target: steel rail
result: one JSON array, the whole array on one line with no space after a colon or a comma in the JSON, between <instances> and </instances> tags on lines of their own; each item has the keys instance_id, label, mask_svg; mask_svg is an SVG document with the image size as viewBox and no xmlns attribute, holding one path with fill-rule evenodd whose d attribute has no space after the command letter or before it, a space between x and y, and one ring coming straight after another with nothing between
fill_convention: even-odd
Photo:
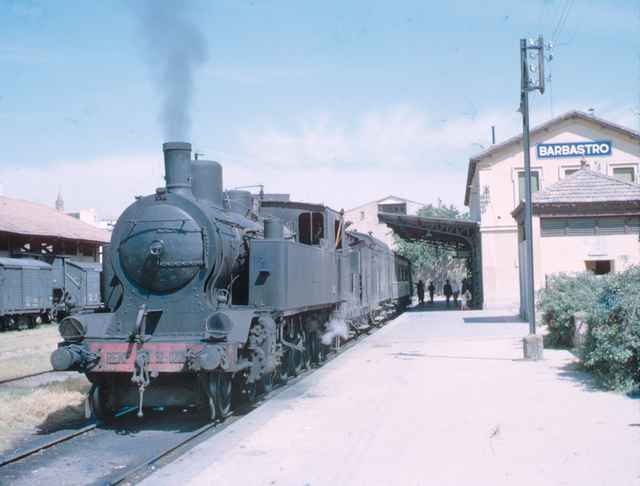
<instances>
[{"instance_id":1,"label":"steel rail","mask_svg":"<svg viewBox=\"0 0 640 486\"><path fill-rule=\"evenodd\" d=\"M0 462L0 468L19 461L37 453L74 438L96 429L97 425L96 422L88 425L62 436L32 448L18 453Z\"/></svg>"},{"instance_id":2,"label":"steel rail","mask_svg":"<svg viewBox=\"0 0 640 486\"><path fill-rule=\"evenodd\" d=\"M18 377L1 380L0 381L0 385L4 385L5 384L23 380L34 377L39 376L50 373L54 371L53 369L49 369L51 370L42 371L22 376Z\"/></svg>"}]
</instances>

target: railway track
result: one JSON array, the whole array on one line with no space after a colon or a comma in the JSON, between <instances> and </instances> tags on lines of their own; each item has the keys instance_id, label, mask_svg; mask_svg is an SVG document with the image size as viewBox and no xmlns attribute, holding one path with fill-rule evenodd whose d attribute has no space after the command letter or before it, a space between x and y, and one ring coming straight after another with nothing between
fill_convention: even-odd
<instances>
[{"instance_id":1,"label":"railway track","mask_svg":"<svg viewBox=\"0 0 640 486\"><path fill-rule=\"evenodd\" d=\"M51 373L55 370L44 370L46 371L42 371L21 376L13 378L6 379L0 380L0 386L3 385L21 381L24 380Z\"/></svg>"},{"instance_id":2,"label":"railway track","mask_svg":"<svg viewBox=\"0 0 640 486\"><path fill-rule=\"evenodd\" d=\"M28 457L67 441L93 430L97 427L96 422L88 425L38 445L19 452L10 456L7 458L0 460L0 469L6 466L17 462Z\"/></svg>"},{"instance_id":3,"label":"railway track","mask_svg":"<svg viewBox=\"0 0 640 486\"><path fill-rule=\"evenodd\" d=\"M93 423L26 450L0 461L0 484L24 485L41 484L88 484L111 485L134 484L158 468L174 459L192 447L223 430L242 418L268 400L275 397L368 336L374 334L380 327L371 327L370 332L357 335L342 345L337 351L330 353L321 365L304 370L295 377L290 378L286 383L276 385L270 393L259 397L255 402L242 404L224 422L199 422L195 415L176 417L176 430L168 422L166 415L148 417L142 422L127 410L121 412L114 426ZM183 431L185 420L193 430ZM164 446L152 448L159 444Z\"/></svg>"}]
</instances>

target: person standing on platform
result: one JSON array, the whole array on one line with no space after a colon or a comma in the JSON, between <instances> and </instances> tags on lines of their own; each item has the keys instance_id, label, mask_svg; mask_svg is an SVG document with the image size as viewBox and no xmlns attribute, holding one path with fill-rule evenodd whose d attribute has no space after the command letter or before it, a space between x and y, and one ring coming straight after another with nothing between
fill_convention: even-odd
<instances>
[{"instance_id":1,"label":"person standing on platform","mask_svg":"<svg viewBox=\"0 0 640 486\"><path fill-rule=\"evenodd\" d=\"M418 298L419 300L419 304L422 305L424 304L425 288L423 280L419 280L417 284L416 283Z\"/></svg>"},{"instance_id":2,"label":"person standing on platform","mask_svg":"<svg viewBox=\"0 0 640 486\"><path fill-rule=\"evenodd\" d=\"M452 294L452 287L449 280L447 279L443 288L443 292L445 296L446 300L446 306L449 307Z\"/></svg>"},{"instance_id":3,"label":"person standing on platform","mask_svg":"<svg viewBox=\"0 0 640 486\"><path fill-rule=\"evenodd\" d=\"M432 304L434 303L434 299L435 287L433 283L433 281L430 281L428 288L429 293L430 303Z\"/></svg>"},{"instance_id":4,"label":"person standing on platform","mask_svg":"<svg viewBox=\"0 0 640 486\"><path fill-rule=\"evenodd\" d=\"M455 280L452 286L452 292L454 304L454 308L455 306L457 309L458 303L458 298L460 294L460 289L456 281Z\"/></svg>"},{"instance_id":5,"label":"person standing on platform","mask_svg":"<svg viewBox=\"0 0 640 486\"><path fill-rule=\"evenodd\" d=\"M472 302L472 295L468 287L465 292L462 295L462 301L461 310L469 310Z\"/></svg>"}]
</instances>

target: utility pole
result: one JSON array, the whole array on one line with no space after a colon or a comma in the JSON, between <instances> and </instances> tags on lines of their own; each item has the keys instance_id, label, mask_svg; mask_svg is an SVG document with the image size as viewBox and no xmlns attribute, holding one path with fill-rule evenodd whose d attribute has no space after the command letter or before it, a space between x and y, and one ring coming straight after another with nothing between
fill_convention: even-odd
<instances>
[{"instance_id":1,"label":"utility pole","mask_svg":"<svg viewBox=\"0 0 640 486\"><path fill-rule=\"evenodd\" d=\"M542 337L536 335L535 305L535 292L533 248L532 200L529 123L529 92L537 90L543 95L545 89L544 66L544 44L543 37L539 36L536 42L525 39L520 39L521 63L521 98L520 109L523 120L523 148L525 176L525 227L526 249L526 272L525 277L527 314L529 325L529 334L523 341L525 359L542 360L543 341ZM529 65L529 58L538 62Z\"/></svg>"}]
</instances>

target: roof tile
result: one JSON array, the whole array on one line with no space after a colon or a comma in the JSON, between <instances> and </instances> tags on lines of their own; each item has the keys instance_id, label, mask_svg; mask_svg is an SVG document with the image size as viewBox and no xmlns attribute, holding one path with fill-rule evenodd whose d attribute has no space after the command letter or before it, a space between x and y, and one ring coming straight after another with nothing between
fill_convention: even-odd
<instances>
[{"instance_id":1,"label":"roof tile","mask_svg":"<svg viewBox=\"0 0 640 486\"><path fill-rule=\"evenodd\" d=\"M581 169L542 190L534 194L532 199L534 204L584 203L610 202L617 201L640 201L640 186L585 168Z\"/></svg>"}]
</instances>

